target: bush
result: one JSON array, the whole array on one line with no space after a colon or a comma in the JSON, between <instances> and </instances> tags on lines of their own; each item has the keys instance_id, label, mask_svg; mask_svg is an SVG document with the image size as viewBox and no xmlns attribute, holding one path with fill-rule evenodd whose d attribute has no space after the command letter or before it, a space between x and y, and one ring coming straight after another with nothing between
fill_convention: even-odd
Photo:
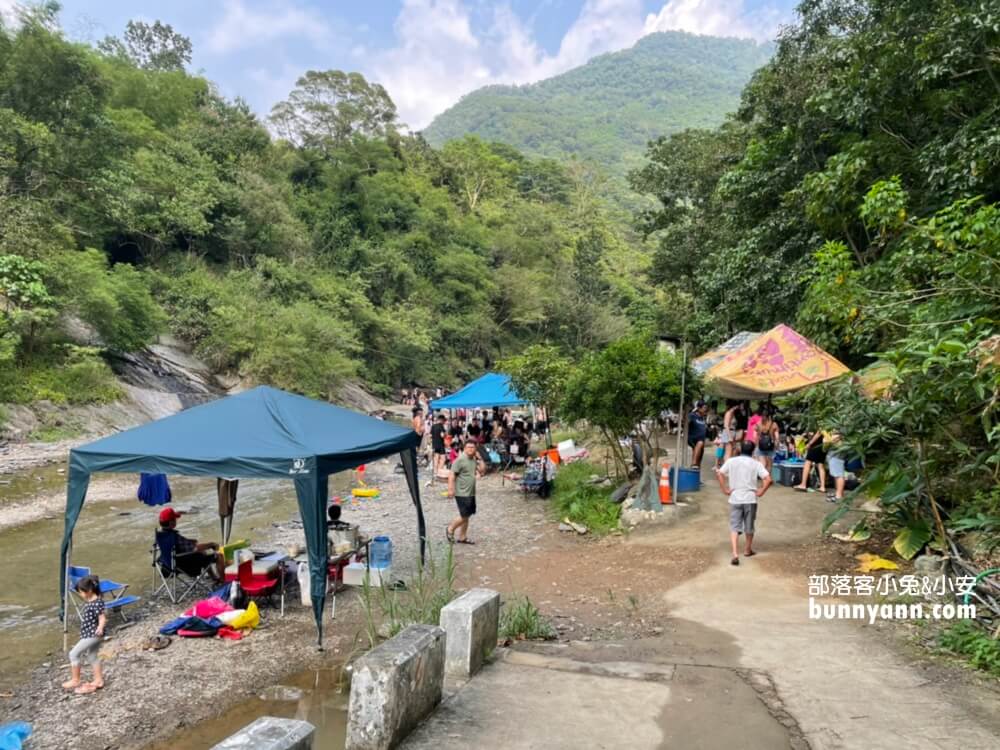
<instances>
[{"instance_id":1,"label":"bush","mask_svg":"<svg viewBox=\"0 0 1000 750\"><path fill-rule=\"evenodd\" d=\"M586 526L593 534L606 534L617 527L620 513L620 506L609 501L609 489L592 484L590 480L592 475L603 473L599 467L587 462L576 462L560 468L553 485L552 505L553 511L560 519L567 518L571 521Z\"/></svg>"},{"instance_id":2,"label":"bush","mask_svg":"<svg viewBox=\"0 0 1000 750\"><path fill-rule=\"evenodd\" d=\"M553 628L542 616L540 612L526 596L520 596L504 602L500 615L499 629L498 634L501 639L522 640L546 640L554 638L556 634Z\"/></svg>"},{"instance_id":3,"label":"bush","mask_svg":"<svg viewBox=\"0 0 1000 750\"><path fill-rule=\"evenodd\" d=\"M952 653L966 658L973 667L987 672L1000 678L1000 641L994 640L969 621L960 621L941 633L938 638L939 646Z\"/></svg>"},{"instance_id":4,"label":"bush","mask_svg":"<svg viewBox=\"0 0 1000 750\"><path fill-rule=\"evenodd\" d=\"M84 347L66 346L62 351L45 360L35 361L28 365L18 367L0 368L0 402L27 404L44 400L54 403L76 405L110 403L121 398L123 393L110 368L97 355L94 349Z\"/></svg>"}]
</instances>

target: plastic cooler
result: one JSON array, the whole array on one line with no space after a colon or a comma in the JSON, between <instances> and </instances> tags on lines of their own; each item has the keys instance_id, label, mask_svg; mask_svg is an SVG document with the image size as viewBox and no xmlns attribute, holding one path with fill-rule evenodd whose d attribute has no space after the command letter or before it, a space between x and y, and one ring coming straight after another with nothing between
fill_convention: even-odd
<instances>
[{"instance_id":1,"label":"plastic cooler","mask_svg":"<svg viewBox=\"0 0 1000 750\"><path fill-rule=\"evenodd\" d=\"M803 468L803 463L787 463L777 464L774 467L780 470L779 483L785 486L793 486L801 483Z\"/></svg>"},{"instance_id":2,"label":"plastic cooler","mask_svg":"<svg viewBox=\"0 0 1000 750\"><path fill-rule=\"evenodd\" d=\"M700 471L696 469L685 468L681 468L678 482L676 485L677 493L700 491L701 482L700 479ZM675 486L674 479L674 467L669 468L670 483L672 488Z\"/></svg>"}]
</instances>

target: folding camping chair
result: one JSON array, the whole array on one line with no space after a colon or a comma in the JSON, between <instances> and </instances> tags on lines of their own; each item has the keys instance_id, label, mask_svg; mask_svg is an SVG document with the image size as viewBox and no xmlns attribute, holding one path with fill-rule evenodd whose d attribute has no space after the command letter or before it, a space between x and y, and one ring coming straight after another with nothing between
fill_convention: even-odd
<instances>
[{"instance_id":1,"label":"folding camping chair","mask_svg":"<svg viewBox=\"0 0 1000 750\"><path fill-rule=\"evenodd\" d=\"M153 584L152 596L158 596L164 592L173 604L181 601L197 589L211 591L214 583L211 578L207 567L201 569L197 575L191 575L178 567L178 560L190 555L201 554L196 552L176 553L176 533L172 530L158 529L155 533L155 542L152 548Z\"/></svg>"},{"instance_id":2,"label":"folding camping chair","mask_svg":"<svg viewBox=\"0 0 1000 750\"><path fill-rule=\"evenodd\" d=\"M105 600L105 610L117 611L124 622L130 621L123 607L139 602L142 597L126 594L130 584L120 583L99 577L101 596L110 598ZM91 568L82 566L69 566L68 571L70 588L75 594L77 583L83 578L92 574ZM78 597L71 600L79 618L82 617L81 601Z\"/></svg>"}]
</instances>

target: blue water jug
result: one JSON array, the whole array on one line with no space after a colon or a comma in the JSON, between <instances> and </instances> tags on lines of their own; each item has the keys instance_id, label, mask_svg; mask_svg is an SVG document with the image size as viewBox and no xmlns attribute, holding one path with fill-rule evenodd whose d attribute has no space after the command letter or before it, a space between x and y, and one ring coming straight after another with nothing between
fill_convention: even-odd
<instances>
[{"instance_id":1,"label":"blue water jug","mask_svg":"<svg viewBox=\"0 0 1000 750\"><path fill-rule=\"evenodd\" d=\"M392 544L389 536L376 536L371 543L370 560L370 567L380 569L391 567L392 557Z\"/></svg>"}]
</instances>

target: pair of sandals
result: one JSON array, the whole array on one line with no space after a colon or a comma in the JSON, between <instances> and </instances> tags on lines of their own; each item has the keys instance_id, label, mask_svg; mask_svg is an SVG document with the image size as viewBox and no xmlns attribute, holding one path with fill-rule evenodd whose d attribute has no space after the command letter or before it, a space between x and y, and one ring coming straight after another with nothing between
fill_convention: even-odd
<instances>
[{"instance_id":1,"label":"pair of sandals","mask_svg":"<svg viewBox=\"0 0 1000 750\"><path fill-rule=\"evenodd\" d=\"M736 566L740 564L738 556L731 559L731 565ZM751 557L757 554L754 550L744 554L745 557Z\"/></svg>"},{"instance_id":2,"label":"pair of sandals","mask_svg":"<svg viewBox=\"0 0 1000 750\"><path fill-rule=\"evenodd\" d=\"M474 541L466 539L456 539L452 533L446 529L446 537L447 541L451 544L460 544L473 545L476 543Z\"/></svg>"}]
</instances>

